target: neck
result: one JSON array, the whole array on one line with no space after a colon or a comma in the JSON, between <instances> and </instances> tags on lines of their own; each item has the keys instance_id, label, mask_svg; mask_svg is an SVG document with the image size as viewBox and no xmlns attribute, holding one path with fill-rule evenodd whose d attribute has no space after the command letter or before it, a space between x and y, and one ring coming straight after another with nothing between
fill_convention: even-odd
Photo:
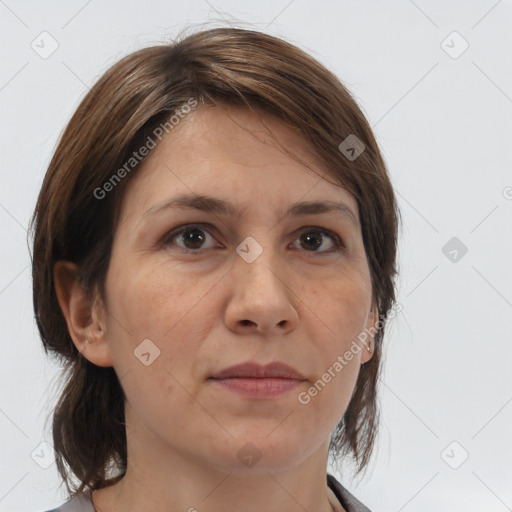
<instances>
[{"instance_id":1,"label":"neck","mask_svg":"<svg viewBox=\"0 0 512 512\"><path fill-rule=\"evenodd\" d=\"M133 475L127 473L124 478L112 486L92 493L93 504L97 512L141 512L149 509L153 512L167 512L175 510L184 510L188 512L218 512L232 509L234 504L248 512L274 511L301 512L305 510L314 510L320 512L346 512L325 483L317 489L308 482L307 488L295 485L280 474L267 474L266 478L243 477L226 474L214 481L210 479L190 481L185 481L179 478L171 483L163 493L154 483L150 486L144 486L147 481L134 481Z\"/></svg>"},{"instance_id":2,"label":"neck","mask_svg":"<svg viewBox=\"0 0 512 512\"><path fill-rule=\"evenodd\" d=\"M230 453L232 446L220 447L215 452L211 451L205 456L187 447L163 446L162 441L144 433L138 424L137 436L127 421L128 463L125 476L116 484L92 493L93 504L98 512L141 512L149 510L153 512L167 512L177 510L192 512L219 512L232 509L234 504L246 512L276 511L301 512L305 510L321 512L344 511L339 502L333 503L334 496L328 488L326 479L329 439L325 440L321 447L305 457L297 448L282 453L293 453L297 460L269 458L266 462L264 457L251 467L245 467L236 456L237 448L233 456L227 457L222 451Z\"/></svg>"}]
</instances>

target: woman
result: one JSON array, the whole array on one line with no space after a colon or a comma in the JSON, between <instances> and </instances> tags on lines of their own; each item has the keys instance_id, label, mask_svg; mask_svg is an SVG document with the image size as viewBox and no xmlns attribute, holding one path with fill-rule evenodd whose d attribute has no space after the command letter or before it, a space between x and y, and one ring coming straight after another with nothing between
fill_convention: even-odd
<instances>
[{"instance_id":1,"label":"woman","mask_svg":"<svg viewBox=\"0 0 512 512\"><path fill-rule=\"evenodd\" d=\"M71 497L58 511L221 511L240 507L245 511L368 511L326 470L329 455L336 459L352 456L360 473L368 465L378 426L377 387L385 322L393 306L398 210L386 168L369 125L358 106L338 79L310 56L286 41L254 31L222 27L181 37L172 44L145 48L124 58L105 73L82 101L62 136L45 177L33 217L33 285L35 314L44 347L66 365L65 385L53 417L53 439L58 469Z\"/></svg>"}]
</instances>

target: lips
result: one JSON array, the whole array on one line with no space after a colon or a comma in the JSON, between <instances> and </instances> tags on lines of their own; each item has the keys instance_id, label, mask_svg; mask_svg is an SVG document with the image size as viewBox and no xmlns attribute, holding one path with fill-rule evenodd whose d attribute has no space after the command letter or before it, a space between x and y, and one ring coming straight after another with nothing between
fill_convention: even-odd
<instances>
[{"instance_id":1,"label":"lips","mask_svg":"<svg viewBox=\"0 0 512 512\"><path fill-rule=\"evenodd\" d=\"M294 368L284 363L278 362L273 362L264 366L251 362L249 362L229 367L214 374L211 378L216 379L245 378L259 378L263 379L268 378L277 378L299 380L306 380L304 376Z\"/></svg>"}]
</instances>

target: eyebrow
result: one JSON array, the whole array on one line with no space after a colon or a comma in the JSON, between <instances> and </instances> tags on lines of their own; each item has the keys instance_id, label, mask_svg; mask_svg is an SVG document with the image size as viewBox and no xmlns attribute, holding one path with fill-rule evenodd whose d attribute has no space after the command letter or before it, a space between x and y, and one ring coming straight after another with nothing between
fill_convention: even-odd
<instances>
[{"instance_id":1,"label":"eyebrow","mask_svg":"<svg viewBox=\"0 0 512 512\"><path fill-rule=\"evenodd\" d=\"M190 193L175 197L162 203L158 203L145 212L143 216L153 215L163 210L174 208L182 208L193 209L218 215L242 217L248 207L239 207L228 201L206 195L201 195ZM329 201L305 201L292 204L283 217L292 217L335 212L339 212L348 218L357 228L359 224L355 215L352 210L347 204Z\"/></svg>"}]
</instances>

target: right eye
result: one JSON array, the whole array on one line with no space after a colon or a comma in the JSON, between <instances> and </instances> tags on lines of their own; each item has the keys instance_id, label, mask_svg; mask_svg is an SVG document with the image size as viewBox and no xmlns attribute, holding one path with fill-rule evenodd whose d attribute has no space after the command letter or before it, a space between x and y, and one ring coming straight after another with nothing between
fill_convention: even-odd
<instances>
[{"instance_id":1,"label":"right eye","mask_svg":"<svg viewBox=\"0 0 512 512\"><path fill-rule=\"evenodd\" d=\"M181 226L168 234L163 241L163 245L176 245L188 252L198 252L200 249L204 249L203 244L210 238L214 240L213 236L205 229L199 225L193 224ZM205 247L207 248L214 248L213 247Z\"/></svg>"}]
</instances>

